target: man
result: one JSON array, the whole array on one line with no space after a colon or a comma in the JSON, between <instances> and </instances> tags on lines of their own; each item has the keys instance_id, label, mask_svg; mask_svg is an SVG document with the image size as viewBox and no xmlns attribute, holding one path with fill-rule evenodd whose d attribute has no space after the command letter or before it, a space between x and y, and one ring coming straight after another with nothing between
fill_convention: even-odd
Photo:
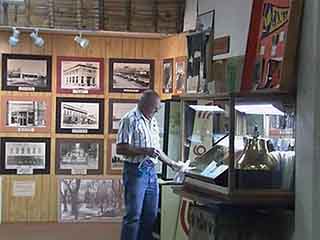
<instances>
[{"instance_id":1,"label":"man","mask_svg":"<svg viewBox=\"0 0 320 240\"><path fill-rule=\"evenodd\" d=\"M121 119L117 139L117 154L124 155L123 181L124 187L124 197L126 210L123 222L121 236L121 240L152 240L152 233L153 227L157 214L159 187L157 181L157 175L155 170L155 166L158 157L172 167L181 167L173 161L167 158L160 149L160 141L159 131L156 119L154 117L155 113L160 109L160 98L158 94L151 90L146 90L143 94L138 103L138 107L130 111Z\"/></svg>"}]
</instances>

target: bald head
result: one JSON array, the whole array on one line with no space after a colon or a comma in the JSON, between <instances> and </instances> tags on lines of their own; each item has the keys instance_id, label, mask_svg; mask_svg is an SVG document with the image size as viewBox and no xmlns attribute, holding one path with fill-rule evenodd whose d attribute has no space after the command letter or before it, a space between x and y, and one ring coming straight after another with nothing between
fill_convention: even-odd
<instances>
[{"instance_id":1,"label":"bald head","mask_svg":"<svg viewBox=\"0 0 320 240\"><path fill-rule=\"evenodd\" d=\"M159 110L160 106L160 97L155 91L151 90L146 90L141 97L138 104L139 109L146 117L151 119L155 113Z\"/></svg>"}]
</instances>

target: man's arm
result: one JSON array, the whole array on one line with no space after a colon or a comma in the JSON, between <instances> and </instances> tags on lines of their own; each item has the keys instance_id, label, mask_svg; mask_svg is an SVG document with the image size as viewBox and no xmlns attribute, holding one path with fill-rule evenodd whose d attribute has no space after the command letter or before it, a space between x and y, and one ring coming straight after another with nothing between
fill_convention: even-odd
<instances>
[{"instance_id":1,"label":"man's arm","mask_svg":"<svg viewBox=\"0 0 320 240\"><path fill-rule=\"evenodd\" d=\"M183 163L181 162L177 162L170 159L163 151L158 151L160 152L159 154L159 158L161 161L165 163L174 170L177 171L182 167Z\"/></svg>"},{"instance_id":2,"label":"man's arm","mask_svg":"<svg viewBox=\"0 0 320 240\"><path fill-rule=\"evenodd\" d=\"M159 152L159 151L154 148L150 148L138 147L133 146L129 144L122 143L118 143L116 146L116 150L117 154L129 156L131 156L146 155L152 157L158 157L160 153Z\"/></svg>"}]
</instances>

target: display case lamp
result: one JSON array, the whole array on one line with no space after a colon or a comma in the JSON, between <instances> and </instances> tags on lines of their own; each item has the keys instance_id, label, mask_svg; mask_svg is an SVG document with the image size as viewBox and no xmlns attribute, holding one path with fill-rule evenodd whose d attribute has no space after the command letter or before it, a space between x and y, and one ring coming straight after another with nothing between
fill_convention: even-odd
<instances>
[{"instance_id":1,"label":"display case lamp","mask_svg":"<svg viewBox=\"0 0 320 240\"><path fill-rule=\"evenodd\" d=\"M189 107L196 111L200 111L215 112L224 112L224 109L220 108L219 106L213 105L189 105Z\"/></svg>"},{"instance_id":2,"label":"display case lamp","mask_svg":"<svg viewBox=\"0 0 320 240\"><path fill-rule=\"evenodd\" d=\"M271 104L254 104L250 105L235 105L235 109L240 112L242 112L248 114L267 115L284 115L284 113L277 108L275 107Z\"/></svg>"}]
</instances>

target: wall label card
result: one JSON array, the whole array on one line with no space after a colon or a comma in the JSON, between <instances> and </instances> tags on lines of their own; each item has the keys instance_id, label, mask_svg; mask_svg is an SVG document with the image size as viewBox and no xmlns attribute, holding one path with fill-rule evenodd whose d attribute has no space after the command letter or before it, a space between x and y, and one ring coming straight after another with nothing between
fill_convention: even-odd
<instances>
[{"instance_id":1,"label":"wall label card","mask_svg":"<svg viewBox=\"0 0 320 240\"><path fill-rule=\"evenodd\" d=\"M13 186L12 192L14 197L33 197L35 194L35 181L14 181Z\"/></svg>"}]
</instances>

